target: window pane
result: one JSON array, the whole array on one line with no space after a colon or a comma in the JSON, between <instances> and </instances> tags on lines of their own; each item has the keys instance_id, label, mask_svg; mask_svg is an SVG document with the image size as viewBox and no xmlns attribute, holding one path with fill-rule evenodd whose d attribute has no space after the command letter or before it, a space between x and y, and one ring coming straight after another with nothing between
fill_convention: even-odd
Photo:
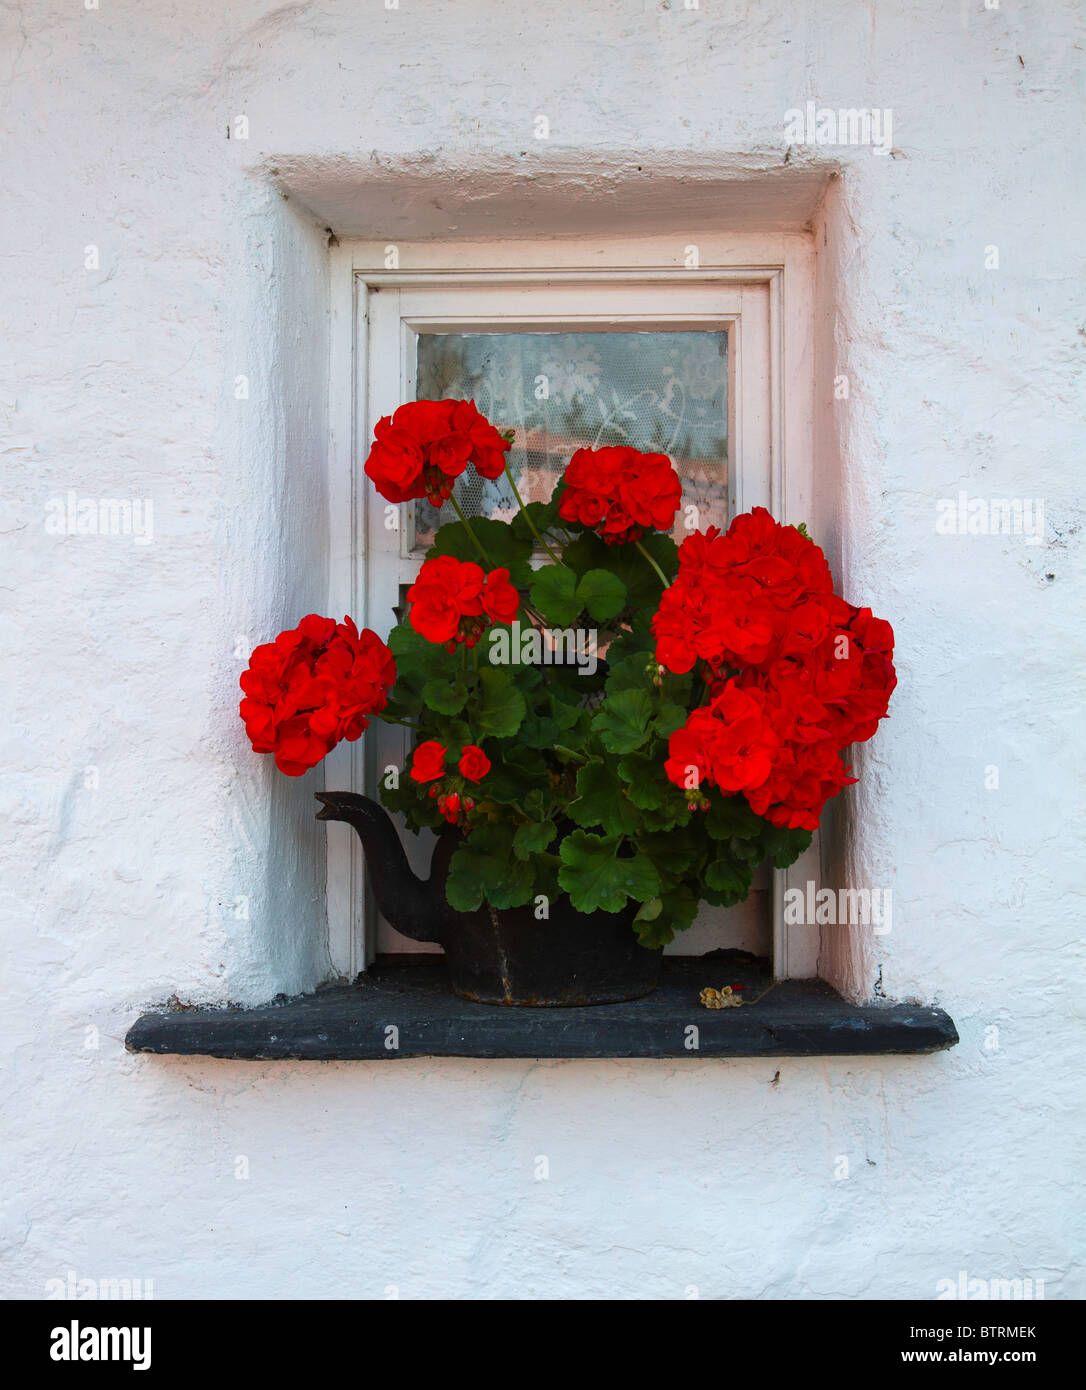
<instances>
[{"instance_id":1,"label":"window pane","mask_svg":"<svg viewBox=\"0 0 1086 1390\"><path fill-rule=\"evenodd\" d=\"M683 482L683 506L697 506L696 526L727 525L727 332L676 332L515 333L505 334L420 334L418 341L417 397L421 399L468 398L499 428L515 428L517 434L507 460L524 500L547 500L563 468L576 448L621 445L670 455ZM517 508L506 478L484 481L469 468L456 483L456 498L467 513L509 519ZM428 546L438 525L455 517L447 502L440 513L422 500L416 504L416 545ZM687 532L680 509L674 534L679 542Z\"/></svg>"}]
</instances>

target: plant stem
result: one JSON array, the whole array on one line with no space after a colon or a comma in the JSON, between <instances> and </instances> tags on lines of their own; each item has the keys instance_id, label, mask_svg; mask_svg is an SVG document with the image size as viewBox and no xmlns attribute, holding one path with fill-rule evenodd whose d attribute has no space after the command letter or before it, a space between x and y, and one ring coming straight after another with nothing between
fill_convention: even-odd
<instances>
[{"instance_id":1,"label":"plant stem","mask_svg":"<svg viewBox=\"0 0 1086 1390\"><path fill-rule=\"evenodd\" d=\"M748 1001L744 1001L744 1004L751 1005L757 1004L761 1000L780 982L774 979L773 983L764 990L755 999Z\"/></svg>"},{"instance_id":2,"label":"plant stem","mask_svg":"<svg viewBox=\"0 0 1086 1390\"><path fill-rule=\"evenodd\" d=\"M450 492L448 499L451 503L459 519L465 528L479 554L489 567L493 564L484 548L478 539L454 494Z\"/></svg>"},{"instance_id":3,"label":"plant stem","mask_svg":"<svg viewBox=\"0 0 1086 1390\"><path fill-rule=\"evenodd\" d=\"M657 563L641 542L639 539L634 543L636 547L647 560L660 579L665 589L669 588L669 581Z\"/></svg>"},{"instance_id":4,"label":"plant stem","mask_svg":"<svg viewBox=\"0 0 1086 1390\"><path fill-rule=\"evenodd\" d=\"M575 751L561 745L554 745L555 751L566 755L573 758L582 763L587 763L588 759Z\"/></svg>"},{"instance_id":5,"label":"plant stem","mask_svg":"<svg viewBox=\"0 0 1086 1390\"><path fill-rule=\"evenodd\" d=\"M532 520L522 499L507 462L504 469L519 508L530 530L535 538L555 563L563 564L561 558L554 552L540 533Z\"/></svg>"}]
</instances>

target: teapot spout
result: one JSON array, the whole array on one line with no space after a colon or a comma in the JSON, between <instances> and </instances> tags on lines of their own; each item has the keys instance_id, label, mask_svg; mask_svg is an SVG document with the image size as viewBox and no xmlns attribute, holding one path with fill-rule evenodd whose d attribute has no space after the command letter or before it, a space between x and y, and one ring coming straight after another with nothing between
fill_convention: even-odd
<instances>
[{"instance_id":1,"label":"teapot spout","mask_svg":"<svg viewBox=\"0 0 1086 1390\"><path fill-rule=\"evenodd\" d=\"M436 873L436 862L427 881L419 879L409 864L398 834L387 812L379 803L364 795L346 792L324 792L314 794L323 805L316 815L317 820L341 820L353 826L362 842L369 877L379 909L397 931L416 941L440 944L445 917L449 910L444 899L443 882ZM436 861L442 848L440 842L434 856Z\"/></svg>"}]
</instances>

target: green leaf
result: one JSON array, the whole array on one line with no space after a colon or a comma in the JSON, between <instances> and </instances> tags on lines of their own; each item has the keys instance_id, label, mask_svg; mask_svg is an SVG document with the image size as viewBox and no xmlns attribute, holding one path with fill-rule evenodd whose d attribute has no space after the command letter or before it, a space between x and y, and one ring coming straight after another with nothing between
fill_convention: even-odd
<instances>
[{"instance_id":1,"label":"green leaf","mask_svg":"<svg viewBox=\"0 0 1086 1390\"><path fill-rule=\"evenodd\" d=\"M606 702L593 719L592 726L607 750L614 753L623 754L633 751L649 738L648 724L653 712L653 702L647 691L627 690L608 697Z\"/></svg>"},{"instance_id":2,"label":"green leaf","mask_svg":"<svg viewBox=\"0 0 1086 1390\"><path fill-rule=\"evenodd\" d=\"M474 828L453 853L446 883L446 900L455 911L472 912L478 909L484 900L499 909L526 905L531 900L534 876L531 866L517 859L512 851L514 832L510 825L491 822Z\"/></svg>"},{"instance_id":3,"label":"green leaf","mask_svg":"<svg viewBox=\"0 0 1086 1390\"><path fill-rule=\"evenodd\" d=\"M698 911L699 899L689 887L684 886L661 894L661 910L657 916L645 922L635 918L634 928L642 945L651 948L658 948L668 945L678 932L685 930L691 925Z\"/></svg>"},{"instance_id":4,"label":"green leaf","mask_svg":"<svg viewBox=\"0 0 1086 1390\"><path fill-rule=\"evenodd\" d=\"M608 696L624 690L642 690L648 693L652 691L652 673L656 665L649 652L639 651L624 655L617 660L614 654L614 643L608 652L608 670L606 686Z\"/></svg>"},{"instance_id":5,"label":"green leaf","mask_svg":"<svg viewBox=\"0 0 1086 1390\"><path fill-rule=\"evenodd\" d=\"M555 697L553 701L554 718L560 732L564 732L573 728L577 725L584 711L580 706Z\"/></svg>"},{"instance_id":6,"label":"green leaf","mask_svg":"<svg viewBox=\"0 0 1086 1390\"><path fill-rule=\"evenodd\" d=\"M618 553L618 549L607 547L594 531L584 531L565 547L562 558L565 564L574 570L580 577L592 568L611 568L614 555Z\"/></svg>"},{"instance_id":7,"label":"green leaf","mask_svg":"<svg viewBox=\"0 0 1086 1390\"><path fill-rule=\"evenodd\" d=\"M478 707L471 722L481 736L508 738L516 734L525 716L527 708L525 698L509 672L501 668L489 666L479 671Z\"/></svg>"},{"instance_id":8,"label":"green leaf","mask_svg":"<svg viewBox=\"0 0 1086 1390\"><path fill-rule=\"evenodd\" d=\"M628 900L647 901L659 892L659 878L650 860L640 853L627 858L617 856L621 841L616 838L604 838L578 829L563 840L560 850L562 865L558 874L560 886L569 896L574 909L583 913L598 911L619 912Z\"/></svg>"},{"instance_id":9,"label":"green leaf","mask_svg":"<svg viewBox=\"0 0 1086 1390\"><path fill-rule=\"evenodd\" d=\"M803 829L793 829L770 827L763 838L767 855L771 857L775 868L783 869L795 862L798 857L808 849L812 841L813 832Z\"/></svg>"},{"instance_id":10,"label":"green leaf","mask_svg":"<svg viewBox=\"0 0 1086 1390\"><path fill-rule=\"evenodd\" d=\"M675 933L688 929L696 918L700 904L700 897L688 886L681 886L663 894L665 916L669 921Z\"/></svg>"},{"instance_id":11,"label":"green leaf","mask_svg":"<svg viewBox=\"0 0 1086 1390\"><path fill-rule=\"evenodd\" d=\"M454 715L461 711L468 698L467 686L460 680L439 679L427 682L422 689L422 699L429 708L443 714Z\"/></svg>"},{"instance_id":12,"label":"green leaf","mask_svg":"<svg viewBox=\"0 0 1086 1390\"><path fill-rule=\"evenodd\" d=\"M500 804L515 807L533 819L542 819L542 815L534 815L530 807L537 804L541 812L543 792L551 793L547 763L542 752L514 742L491 744L487 750L492 762L491 770L479 786L477 800L495 801Z\"/></svg>"},{"instance_id":13,"label":"green leaf","mask_svg":"<svg viewBox=\"0 0 1086 1390\"><path fill-rule=\"evenodd\" d=\"M445 888L447 902L456 912L469 913L478 910L484 901L484 881L480 867L484 857L465 843L457 848L451 859Z\"/></svg>"},{"instance_id":14,"label":"green leaf","mask_svg":"<svg viewBox=\"0 0 1086 1390\"><path fill-rule=\"evenodd\" d=\"M652 810L661 808L670 785L661 762L639 754L630 754L620 762L618 769L619 775L628 785L629 800L638 808Z\"/></svg>"},{"instance_id":15,"label":"green leaf","mask_svg":"<svg viewBox=\"0 0 1086 1390\"><path fill-rule=\"evenodd\" d=\"M642 809L642 817L645 830L649 832L669 832L675 828L688 826L692 819L692 814L677 788L672 788L665 799L664 803L658 810Z\"/></svg>"},{"instance_id":16,"label":"green leaf","mask_svg":"<svg viewBox=\"0 0 1086 1390\"><path fill-rule=\"evenodd\" d=\"M524 782L528 782L546 777L548 772L547 762L541 751L527 747L517 742L504 746L500 751L500 755L505 765L511 770L519 774Z\"/></svg>"},{"instance_id":17,"label":"green leaf","mask_svg":"<svg viewBox=\"0 0 1086 1390\"><path fill-rule=\"evenodd\" d=\"M582 605L575 593L576 577L571 569L557 565L547 565L536 571L530 587L532 605L544 615L550 624L556 627L565 627L571 624L582 610Z\"/></svg>"},{"instance_id":18,"label":"green leaf","mask_svg":"<svg viewBox=\"0 0 1086 1390\"><path fill-rule=\"evenodd\" d=\"M592 617L600 621L606 621L616 616L626 604L626 588L618 577L604 569L591 569L584 574L577 585L576 594L579 601Z\"/></svg>"},{"instance_id":19,"label":"green leaf","mask_svg":"<svg viewBox=\"0 0 1086 1390\"><path fill-rule=\"evenodd\" d=\"M662 917L652 922L634 922L633 927L639 944L648 949L659 949L669 944L674 939L674 931L669 921Z\"/></svg>"},{"instance_id":20,"label":"green leaf","mask_svg":"<svg viewBox=\"0 0 1086 1390\"><path fill-rule=\"evenodd\" d=\"M654 921L659 917L663 909L663 900L657 897L649 900L642 905L635 917L635 923L646 923Z\"/></svg>"},{"instance_id":21,"label":"green leaf","mask_svg":"<svg viewBox=\"0 0 1086 1390\"><path fill-rule=\"evenodd\" d=\"M513 852L518 860L527 861L534 855L546 852L556 836L556 828L554 822L549 819L541 822L530 822L518 826L513 839Z\"/></svg>"},{"instance_id":22,"label":"green leaf","mask_svg":"<svg viewBox=\"0 0 1086 1390\"><path fill-rule=\"evenodd\" d=\"M651 858L657 867L660 878L665 887L674 887L686 876L699 867L703 854L703 837L696 825L657 831L638 836L637 847Z\"/></svg>"},{"instance_id":23,"label":"green leaf","mask_svg":"<svg viewBox=\"0 0 1086 1390\"><path fill-rule=\"evenodd\" d=\"M451 682L458 678L459 666L457 657L447 652L443 645L430 643L405 622L391 630L388 643L396 661L397 677L390 700L384 712L391 718L410 718L420 713L425 702L424 689L432 682Z\"/></svg>"},{"instance_id":24,"label":"green leaf","mask_svg":"<svg viewBox=\"0 0 1086 1390\"><path fill-rule=\"evenodd\" d=\"M586 764L579 769L576 780L578 797L569 803L568 814L575 823L584 827L600 826L606 836L617 836L630 832L637 826L638 818L636 807L624 796L624 787L608 766L598 760Z\"/></svg>"},{"instance_id":25,"label":"green leaf","mask_svg":"<svg viewBox=\"0 0 1086 1390\"><path fill-rule=\"evenodd\" d=\"M627 590L627 602L637 610L654 610L663 587L657 574L636 545L607 546L594 532L585 531L566 547L562 557L580 576L593 569L604 569L617 577ZM642 537L641 544L653 557L670 580L678 571L677 548L670 536L657 532L649 532Z\"/></svg>"},{"instance_id":26,"label":"green leaf","mask_svg":"<svg viewBox=\"0 0 1086 1390\"><path fill-rule=\"evenodd\" d=\"M745 899L750 890L752 879L752 869L747 865L737 864L734 860L721 858L708 865L705 871L704 882L706 899L718 905L733 906Z\"/></svg>"},{"instance_id":27,"label":"green leaf","mask_svg":"<svg viewBox=\"0 0 1086 1390\"><path fill-rule=\"evenodd\" d=\"M685 724L688 716L686 710L680 705L665 701L661 704L654 722L655 731L662 737L666 739Z\"/></svg>"},{"instance_id":28,"label":"green leaf","mask_svg":"<svg viewBox=\"0 0 1086 1390\"><path fill-rule=\"evenodd\" d=\"M458 656L448 652L444 644L430 642L405 621L393 628L389 635L388 644L396 661L398 678L411 673L423 676L425 680L454 676L458 670Z\"/></svg>"},{"instance_id":29,"label":"green leaf","mask_svg":"<svg viewBox=\"0 0 1086 1390\"><path fill-rule=\"evenodd\" d=\"M484 799L503 806L520 807L532 789L520 770L507 767L501 761L492 760L491 770L479 786L477 799Z\"/></svg>"},{"instance_id":30,"label":"green leaf","mask_svg":"<svg viewBox=\"0 0 1086 1390\"><path fill-rule=\"evenodd\" d=\"M734 835L728 843L728 848L731 855L738 861L755 866L761 863L766 856L767 851L760 838L744 839Z\"/></svg>"},{"instance_id":31,"label":"green leaf","mask_svg":"<svg viewBox=\"0 0 1086 1390\"><path fill-rule=\"evenodd\" d=\"M541 717L530 713L522 724L518 733L518 741L529 747L539 749L552 748L560 739L561 731L557 720L549 717Z\"/></svg>"},{"instance_id":32,"label":"green leaf","mask_svg":"<svg viewBox=\"0 0 1086 1390\"><path fill-rule=\"evenodd\" d=\"M711 798L710 810L705 813L705 823L710 836L715 839L724 840L734 837L750 839L760 834L766 823L749 806L742 796L720 798L714 794Z\"/></svg>"}]
</instances>

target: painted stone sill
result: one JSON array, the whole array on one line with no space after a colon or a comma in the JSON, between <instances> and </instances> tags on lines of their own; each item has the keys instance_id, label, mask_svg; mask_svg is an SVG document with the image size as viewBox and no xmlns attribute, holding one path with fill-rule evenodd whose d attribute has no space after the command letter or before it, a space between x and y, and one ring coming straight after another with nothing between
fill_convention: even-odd
<instances>
[{"instance_id":1,"label":"painted stone sill","mask_svg":"<svg viewBox=\"0 0 1086 1390\"><path fill-rule=\"evenodd\" d=\"M248 1060L389 1060L412 1057L525 1058L698 1058L918 1054L949 1048L959 1041L953 1021L938 1007L896 1003L851 1004L820 980L782 981L755 1004L710 1011L698 1002L701 988L740 984L751 1001L771 984L765 962L741 952L718 951L709 956L664 958L660 987L649 997L625 1003L573 1008L504 1008L461 1000L449 990L444 965L432 957L388 958L349 985L334 985L257 1008L187 1008L144 1013L125 1038L129 1051Z\"/></svg>"}]
</instances>

